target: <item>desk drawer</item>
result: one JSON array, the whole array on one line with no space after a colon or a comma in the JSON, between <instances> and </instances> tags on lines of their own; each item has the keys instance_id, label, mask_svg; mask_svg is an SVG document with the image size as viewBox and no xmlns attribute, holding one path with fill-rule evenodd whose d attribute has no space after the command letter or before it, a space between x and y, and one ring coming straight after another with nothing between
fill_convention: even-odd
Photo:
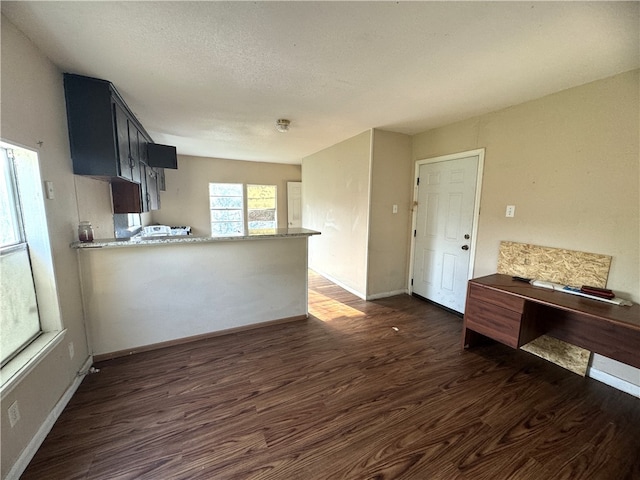
<instances>
[{"instance_id":1,"label":"desk drawer","mask_svg":"<svg viewBox=\"0 0 640 480\"><path fill-rule=\"evenodd\" d=\"M465 327L500 342L515 348L519 348L519 337L521 321L521 314L505 308L489 303L482 301L474 300L467 303L464 317Z\"/></svg>"},{"instance_id":2,"label":"desk drawer","mask_svg":"<svg viewBox=\"0 0 640 480\"><path fill-rule=\"evenodd\" d=\"M488 288L484 288L480 286L470 283L468 296L475 301L483 301L515 312L522 313L524 306L524 299L507 293L498 291Z\"/></svg>"}]
</instances>

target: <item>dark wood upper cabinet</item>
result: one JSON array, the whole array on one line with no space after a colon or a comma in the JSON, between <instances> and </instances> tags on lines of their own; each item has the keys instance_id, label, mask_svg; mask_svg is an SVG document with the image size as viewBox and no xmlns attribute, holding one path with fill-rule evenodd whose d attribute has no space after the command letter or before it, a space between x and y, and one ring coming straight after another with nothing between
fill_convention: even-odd
<instances>
[{"instance_id":1,"label":"dark wood upper cabinet","mask_svg":"<svg viewBox=\"0 0 640 480\"><path fill-rule=\"evenodd\" d=\"M113 180L111 183L112 196L113 202L113 210L115 214L140 213L147 211L142 200L142 193L141 184L119 180Z\"/></svg>"},{"instance_id":2,"label":"dark wood upper cabinet","mask_svg":"<svg viewBox=\"0 0 640 480\"><path fill-rule=\"evenodd\" d=\"M88 176L120 178L140 183L139 164L139 146L141 138L146 143L152 143L150 136L128 108L126 104L113 85L108 81L71 74L64 74L64 83L71 156L73 163L74 173Z\"/></svg>"},{"instance_id":3,"label":"dark wood upper cabinet","mask_svg":"<svg viewBox=\"0 0 640 480\"><path fill-rule=\"evenodd\" d=\"M159 208L159 191L164 189L164 168L177 168L176 147L155 144L144 128L129 109L113 85L108 81L67 73L64 76L64 84L71 154L74 174L111 179L114 213L139 213Z\"/></svg>"},{"instance_id":4,"label":"dark wood upper cabinet","mask_svg":"<svg viewBox=\"0 0 640 480\"><path fill-rule=\"evenodd\" d=\"M177 169L177 157L176 148L172 146L151 143L147 145L147 152L148 156L147 165L153 167Z\"/></svg>"}]
</instances>

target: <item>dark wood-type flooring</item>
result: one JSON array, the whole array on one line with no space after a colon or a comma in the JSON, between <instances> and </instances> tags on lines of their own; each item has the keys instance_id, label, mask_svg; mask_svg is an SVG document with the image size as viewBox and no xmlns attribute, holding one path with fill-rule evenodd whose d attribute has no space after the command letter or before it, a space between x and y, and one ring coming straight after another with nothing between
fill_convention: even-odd
<instances>
[{"instance_id":1,"label":"dark wood-type flooring","mask_svg":"<svg viewBox=\"0 0 640 480\"><path fill-rule=\"evenodd\" d=\"M372 302L363 301L318 276L310 274L310 319L261 328L103 362L98 373L86 377L24 474L23 479L411 479L437 480L566 479L622 480L640 479L640 400L591 379L582 378L524 352L493 343L470 351L460 351L461 319L430 304L405 295Z\"/></svg>"}]
</instances>

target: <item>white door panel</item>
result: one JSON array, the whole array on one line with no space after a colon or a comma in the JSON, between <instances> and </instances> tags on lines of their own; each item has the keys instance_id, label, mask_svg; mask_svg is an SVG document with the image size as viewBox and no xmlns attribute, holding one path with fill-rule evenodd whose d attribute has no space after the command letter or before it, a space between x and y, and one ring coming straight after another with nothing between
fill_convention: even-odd
<instances>
[{"instance_id":1,"label":"white door panel","mask_svg":"<svg viewBox=\"0 0 640 480\"><path fill-rule=\"evenodd\" d=\"M465 300L471 250L471 237L473 230L479 162L479 155L468 156L420 164L419 169L419 177L421 181L417 188L417 199L416 228L414 233L413 292L453 310L463 313Z\"/></svg>"},{"instance_id":2,"label":"white door panel","mask_svg":"<svg viewBox=\"0 0 640 480\"><path fill-rule=\"evenodd\" d=\"M287 182L287 203L288 207L287 211L288 215L288 228L302 228L302 223L301 217L302 215L302 203L301 194L302 182Z\"/></svg>"}]
</instances>

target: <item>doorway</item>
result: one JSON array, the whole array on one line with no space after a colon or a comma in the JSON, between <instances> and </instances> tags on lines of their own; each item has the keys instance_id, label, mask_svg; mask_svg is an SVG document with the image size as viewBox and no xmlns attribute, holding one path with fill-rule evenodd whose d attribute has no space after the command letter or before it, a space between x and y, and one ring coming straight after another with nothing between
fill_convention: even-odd
<instances>
[{"instance_id":1,"label":"doorway","mask_svg":"<svg viewBox=\"0 0 640 480\"><path fill-rule=\"evenodd\" d=\"M475 255L477 226L484 155L484 149L470 151L422 160L416 163L413 229L411 256L410 293L436 303L455 312L464 313L467 285L467 281L472 277Z\"/></svg>"},{"instance_id":2,"label":"doorway","mask_svg":"<svg viewBox=\"0 0 640 480\"><path fill-rule=\"evenodd\" d=\"M302 228L302 182L287 182L287 186L288 224L287 222L288 228Z\"/></svg>"}]
</instances>

